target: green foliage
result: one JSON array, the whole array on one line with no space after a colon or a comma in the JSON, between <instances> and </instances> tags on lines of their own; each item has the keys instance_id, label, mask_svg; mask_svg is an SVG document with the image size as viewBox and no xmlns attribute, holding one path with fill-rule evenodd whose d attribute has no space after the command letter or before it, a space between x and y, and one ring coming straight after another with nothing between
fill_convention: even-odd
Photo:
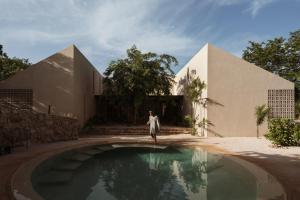
<instances>
[{"instance_id":1,"label":"green foliage","mask_svg":"<svg viewBox=\"0 0 300 200\"><path fill-rule=\"evenodd\" d=\"M201 81L199 77L195 78L191 77L191 80L189 80L188 84L185 89L185 94L187 98L191 101L193 107L197 107L195 106L200 105L204 108L206 103L206 99L202 97L202 93L203 91L206 87L206 85L204 81ZM204 117L201 122L197 123L199 124L196 123L199 117L200 116L195 116L195 114L193 111L192 114L188 117L192 118L190 119L193 130L193 135L197 133L197 127L200 127L202 131L202 136L204 132L204 129L210 124L208 123L204 123L207 122Z\"/></svg>"},{"instance_id":2,"label":"green foliage","mask_svg":"<svg viewBox=\"0 0 300 200\"><path fill-rule=\"evenodd\" d=\"M263 105L259 106L258 105L255 109L256 122L257 130L257 137L259 137L259 127L265 120L267 116L270 111L270 107L269 109L264 103Z\"/></svg>"},{"instance_id":3,"label":"green foliage","mask_svg":"<svg viewBox=\"0 0 300 200\"><path fill-rule=\"evenodd\" d=\"M196 125L201 128L201 133L202 137L204 134L204 130L207 130L208 126L213 126L213 123L209 120L205 118L204 118Z\"/></svg>"},{"instance_id":4,"label":"green foliage","mask_svg":"<svg viewBox=\"0 0 300 200\"><path fill-rule=\"evenodd\" d=\"M293 137L297 143L298 144L295 144L300 146L300 126L299 122L297 123L296 121L294 129Z\"/></svg>"},{"instance_id":5,"label":"green foliage","mask_svg":"<svg viewBox=\"0 0 300 200\"><path fill-rule=\"evenodd\" d=\"M28 59L22 59L14 57L12 58L8 57L8 55L3 51L3 47L4 46L0 45L0 81L3 80L4 80L10 77L19 71L23 70L29 67L30 66L30 62L29 64Z\"/></svg>"},{"instance_id":6,"label":"green foliage","mask_svg":"<svg viewBox=\"0 0 300 200\"><path fill-rule=\"evenodd\" d=\"M175 77L174 73L171 68L173 64L177 65L178 63L175 57L166 54L158 55L151 52L143 53L134 46L127 50L127 58L114 61L110 63L104 74L105 76L105 82L107 86L106 92L111 92L116 95L142 97L148 95L167 95L171 93L171 88Z\"/></svg>"},{"instance_id":7,"label":"green foliage","mask_svg":"<svg viewBox=\"0 0 300 200\"><path fill-rule=\"evenodd\" d=\"M160 55L151 52L143 53L134 46L127 50L127 57L123 59L116 60L111 62L108 67L104 73L105 77L104 82L106 86L105 94L111 94L133 98L134 106L134 121L136 124L137 111L139 107L147 95L169 95L171 92L171 88L174 82L175 73L171 70L172 65L177 65L178 63L175 57L165 54Z\"/></svg>"},{"instance_id":8,"label":"green foliage","mask_svg":"<svg viewBox=\"0 0 300 200\"><path fill-rule=\"evenodd\" d=\"M265 121L265 119L267 116L270 110L270 108L269 108L264 104L260 106L257 106L255 109L256 121L256 125L259 126Z\"/></svg>"},{"instance_id":9,"label":"green foliage","mask_svg":"<svg viewBox=\"0 0 300 200\"><path fill-rule=\"evenodd\" d=\"M202 95L203 90L206 88L206 85L204 81L201 81L199 77L195 78L193 78L187 86L185 90L186 95L190 101L197 104L202 103L203 100Z\"/></svg>"},{"instance_id":10,"label":"green foliage","mask_svg":"<svg viewBox=\"0 0 300 200\"><path fill-rule=\"evenodd\" d=\"M192 120L194 119L190 116L192 115L185 115L184 118L184 123L187 127L191 127L192 128L194 123L196 123Z\"/></svg>"},{"instance_id":11,"label":"green foliage","mask_svg":"<svg viewBox=\"0 0 300 200\"><path fill-rule=\"evenodd\" d=\"M290 38L286 39L282 37L272 39L262 43L257 42L249 41L249 45L243 52L243 59L248 61L271 72L279 75L282 77L295 83L296 91L296 98L299 99L300 97L300 29L290 33Z\"/></svg>"},{"instance_id":12,"label":"green foliage","mask_svg":"<svg viewBox=\"0 0 300 200\"><path fill-rule=\"evenodd\" d=\"M274 144L282 146L294 146L299 145L300 137L300 124L290 119L271 119L269 125L269 130L268 134L265 135L265 137L272 141Z\"/></svg>"},{"instance_id":13,"label":"green foliage","mask_svg":"<svg viewBox=\"0 0 300 200\"><path fill-rule=\"evenodd\" d=\"M93 118L88 119L87 123L86 121L85 123L81 130L79 130L81 131L79 132L86 133L92 130L93 125L96 124L97 121L96 117L91 117Z\"/></svg>"},{"instance_id":14,"label":"green foliage","mask_svg":"<svg viewBox=\"0 0 300 200\"><path fill-rule=\"evenodd\" d=\"M196 119L195 119L190 115L185 115L184 117L184 121L185 125L191 128L192 128L191 133L191 135L196 135L197 131L196 123Z\"/></svg>"},{"instance_id":15,"label":"green foliage","mask_svg":"<svg viewBox=\"0 0 300 200\"><path fill-rule=\"evenodd\" d=\"M296 118L300 118L300 101L296 101L298 102L295 102L295 116Z\"/></svg>"}]
</instances>

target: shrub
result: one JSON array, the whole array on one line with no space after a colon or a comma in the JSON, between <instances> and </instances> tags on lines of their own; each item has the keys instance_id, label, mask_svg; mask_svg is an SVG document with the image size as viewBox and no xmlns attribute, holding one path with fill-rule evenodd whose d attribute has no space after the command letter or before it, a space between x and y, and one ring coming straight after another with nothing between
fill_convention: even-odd
<instances>
[{"instance_id":1,"label":"shrub","mask_svg":"<svg viewBox=\"0 0 300 200\"><path fill-rule=\"evenodd\" d=\"M299 144L300 136L300 124L299 124L294 121L290 119L271 119L269 125L269 130L268 134L265 135L267 139L271 140L274 144L284 146L295 146Z\"/></svg>"},{"instance_id":2,"label":"shrub","mask_svg":"<svg viewBox=\"0 0 300 200\"><path fill-rule=\"evenodd\" d=\"M196 135L197 131L197 129L195 125L196 125L195 123L195 119L193 119L191 115L185 115L184 118L184 122L185 126L192 128L191 133L191 135Z\"/></svg>"},{"instance_id":3,"label":"shrub","mask_svg":"<svg viewBox=\"0 0 300 200\"><path fill-rule=\"evenodd\" d=\"M299 99L296 103L295 101L295 115L296 119L299 118L300 118L300 101Z\"/></svg>"},{"instance_id":4,"label":"shrub","mask_svg":"<svg viewBox=\"0 0 300 200\"><path fill-rule=\"evenodd\" d=\"M191 116L189 115L185 115L184 118L183 123L184 121L184 125L191 128L192 126L193 128L193 120Z\"/></svg>"},{"instance_id":5,"label":"shrub","mask_svg":"<svg viewBox=\"0 0 300 200\"><path fill-rule=\"evenodd\" d=\"M294 130L294 135L293 136L297 142L297 143L300 147L300 124L298 123L296 123Z\"/></svg>"}]
</instances>

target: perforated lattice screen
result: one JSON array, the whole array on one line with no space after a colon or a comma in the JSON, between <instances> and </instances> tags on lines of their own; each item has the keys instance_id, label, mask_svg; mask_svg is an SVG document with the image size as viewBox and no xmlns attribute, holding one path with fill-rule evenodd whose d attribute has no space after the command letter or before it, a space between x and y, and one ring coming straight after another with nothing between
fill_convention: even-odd
<instances>
[{"instance_id":1,"label":"perforated lattice screen","mask_svg":"<svg viewBox=\"0 0 300 200\"><path fill-rule=\"evenodd\" d=\"M23 107L24 108L30 108L31 110L33 103L33 93L32 89L0 89L0 101L3 100L4 100L10 103L17 104Z\"/></svg>"},{"instance_id":2,"label":"perforated lattice screen","mask_svg":"<svg viewBox=\"0 0 300 200\"><path fill-rule=\"evenodd\" d=\"M268 107L270 108L270 112L269 117L272 118L284 118L293 119L294 117L294 90L290 89L281 89L277 90L268 90Z\"/></svg>"}]
</instances>

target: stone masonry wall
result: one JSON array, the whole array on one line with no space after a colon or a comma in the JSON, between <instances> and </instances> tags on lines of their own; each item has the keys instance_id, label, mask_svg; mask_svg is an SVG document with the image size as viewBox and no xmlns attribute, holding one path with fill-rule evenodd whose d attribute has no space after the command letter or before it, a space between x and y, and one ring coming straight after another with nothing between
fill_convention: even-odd
<instances>
[{"instance_id":1,"label":"stone masonry wall","mask_svg":"<svg viewBox=\"0 0 300 200\"><path fill-rule=\"evenodd\" d=\"M0 146L15 146L24 143L25 141L29 141L32 143L47 143L59 141L71 140L78 139L79 125L77 120L70 118L34 112L33 110L24 109L20 106L6 102L0 101Z\"/></svg>"}]
</instances>

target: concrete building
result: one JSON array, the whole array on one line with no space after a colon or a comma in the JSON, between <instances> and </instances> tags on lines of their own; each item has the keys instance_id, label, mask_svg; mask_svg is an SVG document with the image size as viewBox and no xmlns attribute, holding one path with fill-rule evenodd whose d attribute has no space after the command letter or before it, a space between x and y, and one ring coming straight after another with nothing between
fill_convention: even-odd
<instances>
[{"instance_id":1,"label":"concrete building","mask_svg":"<svg viewBox=\"0 0 300 200\"><path fill-rule=\"evenodd\" d=\"M193 78L198 77L206 83L206 88L203 92L202 97L207 100L206 106L192 106L185 97L184 114L190 114L192 109L198 118L198 122L204 118L208 120L211 124L206 127L201 133L205 136L217 136L221 137L236 136L256 136L256 126L255 107L265 104L271 109L269 117L276 118L280 117L285 118L294 118L294 85L293 83L252 64L245 61L209 44L206 44L178 73L175 79L176 83L173 92L174 95L184 95L187 84ZM267 132L267 121L259 128L261 135Z\"/></svg>"},{"instance_id":2,"label":"concrete building","mask_svg":"<svg viewBox=\"0 0 300 200\"><path fill-rule=\"evenodd\" d=\"M10 78L0 82L0 98L6 98L12 101L30 105L35 111L46 113L76 118L79 120L80 125L82 125L90 118L94 116L95 112L95 95L98 95L102 93L102 76L96 69L73 44L65 49L50 56L33 65L25 70L19 72Z\"/></svg>"},{"instance_id":3,"label":"concrete building","mask_svg":"<svg viewBox=\"0 0 300 200\"><path fill-rule=\"evenodd\" d=\"M217 136L221 137L236 136L256 136L256 126L255 107L264 104L271 108L270 117L294 118L294 84L280 77L230 54L207 43L176 75L173 91L173 95L185 95L185 88L192 79L198 77L206 83L206 89L203 91L202 98L206 100L206 106L196 105L192 106L186 97L184 101L183 110L185 115L189 114L193 111L197 117L199 122L204 119L208 120L210 124L198 134L205 136ZM102 81L103 77L73 44L67 48L33 65L27 69L18 73L6 80L0 82L0 98L6 98L18 103L28 105L38 112L46 113L76 118L79 120L81 126L96 113L96 95L101 95L103 91ZM267 121L260 128L261 135L267 131Z\"/></svg>"}]
</instances>

